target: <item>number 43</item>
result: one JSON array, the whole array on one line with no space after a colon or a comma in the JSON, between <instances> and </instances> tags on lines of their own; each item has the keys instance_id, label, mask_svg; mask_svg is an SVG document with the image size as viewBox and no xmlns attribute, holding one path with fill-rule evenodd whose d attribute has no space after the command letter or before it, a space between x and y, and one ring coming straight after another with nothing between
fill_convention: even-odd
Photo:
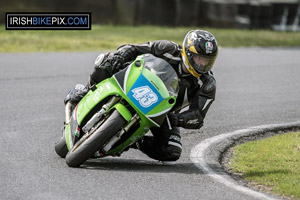
<instances>
[{"instance_id":1,"label":"number 43","mask_svg":"<svg viewBox=\"0 0 300 200\"><path fill-rule=\"evenodd\" d=\"M139 102L142 107L148 107L157 102L158 98L156 94L152 91L150 87L146 86L142 86L134 89L131 91L134 93L133 96Z\"/></svg>"}]
</instances>

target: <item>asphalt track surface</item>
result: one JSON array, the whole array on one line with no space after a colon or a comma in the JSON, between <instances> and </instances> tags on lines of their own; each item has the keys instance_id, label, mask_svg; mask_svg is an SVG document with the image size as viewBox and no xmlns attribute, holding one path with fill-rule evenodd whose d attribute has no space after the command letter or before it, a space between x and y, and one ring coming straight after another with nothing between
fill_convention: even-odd
<instances>
[{"instance_id":1,"label":"asphalt track surface","mask_svg":"<svg viewBox=\"0 0 300 200\"><path fill-rule=\"evenodd\" d=\"M0 54L0 122L1 126L0 131L1 136L0 145L0 199L173 199L253 199L253 197L230 188L214 180L204 171L196 167L190 159L191 148L204 140L220 134L245 128L259 125L299 121L300 117L300 67L300 49L274 48L240 48L236 49L226 48L221 50L213 71L217 81L217 93L216 100L209 111L205 120L205 126L199 130L182 130L183 153L177 164L173 166L166 166L149 158L137 150L131 150L125 153L119 158L107 158L88 161L80 168L70 168L66 165L65 160L58 157L54 150L54 143L60 136L64 118L64 109L63 100L67 92L77 83L86 83L87 79L93 68L93 63L98 53L58 53Z\"/></svg>"}]
</instances>

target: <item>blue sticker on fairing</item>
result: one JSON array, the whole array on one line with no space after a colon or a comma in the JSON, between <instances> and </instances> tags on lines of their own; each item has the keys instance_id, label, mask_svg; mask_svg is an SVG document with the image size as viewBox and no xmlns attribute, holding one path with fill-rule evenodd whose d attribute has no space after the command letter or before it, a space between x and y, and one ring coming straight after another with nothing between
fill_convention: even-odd
<instances>
[{"instance_id":1,"label":"blue sticker on fairing","mask_svg":"<svg viewBox=\"0 0 300 200\"><path fill-rule=\"evenodd\" d=\"M130 90L127 95L134 104L145 114L149 112L153 109L163 101L163 98L154 86L141 74L140 75Z\"/></svg>"}]
</instances>

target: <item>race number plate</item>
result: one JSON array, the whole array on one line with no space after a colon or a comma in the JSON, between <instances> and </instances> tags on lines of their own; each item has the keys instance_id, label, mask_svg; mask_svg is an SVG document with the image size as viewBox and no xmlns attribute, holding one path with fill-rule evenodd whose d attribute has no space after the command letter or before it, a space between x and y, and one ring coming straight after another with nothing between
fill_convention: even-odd
<instances>
[{"instance_id":1,"label":"race number plate","mask_svg":"<svg viewBox=\"0 0 300 200\"><path fill-rule=\"evenodd\" d=\"M127 95L134 104L145 114L149 112L153 109L163 101L163 98L154 86L141 74L136 81Z\"/></svg>"}]
</instances>

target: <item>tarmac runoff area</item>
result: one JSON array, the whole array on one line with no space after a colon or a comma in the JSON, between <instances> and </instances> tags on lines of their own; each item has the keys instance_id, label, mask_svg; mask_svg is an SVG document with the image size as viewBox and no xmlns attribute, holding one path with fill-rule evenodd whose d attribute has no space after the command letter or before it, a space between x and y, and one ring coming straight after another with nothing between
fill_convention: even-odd
<instances>
[{"instance_id":1,"label":"tarmac runoff area","mask_svg":"<svg viewBox=\"0 0 300 200\"><path fill-rule=\"evenodd\" d=\"M268 200L279 199L279 197L274 196L267 194L262 193L246 186L246 185L243 181L239 181L235 178L228 172L225 170L223 165L224 157L228 151L228 150L237 145L245 142L269 137L286 132L292 131L300 129L300 121L295 122L283 124L274 124L257 126L239 130L232 132L221 134L211 138L206 139L192 148L190 156L191 161L201 170L209 176L218 182L222 183L228 187L236 190L240 192L248 195L256 199L263 199Z\"/></svg>"}]
</instances>

